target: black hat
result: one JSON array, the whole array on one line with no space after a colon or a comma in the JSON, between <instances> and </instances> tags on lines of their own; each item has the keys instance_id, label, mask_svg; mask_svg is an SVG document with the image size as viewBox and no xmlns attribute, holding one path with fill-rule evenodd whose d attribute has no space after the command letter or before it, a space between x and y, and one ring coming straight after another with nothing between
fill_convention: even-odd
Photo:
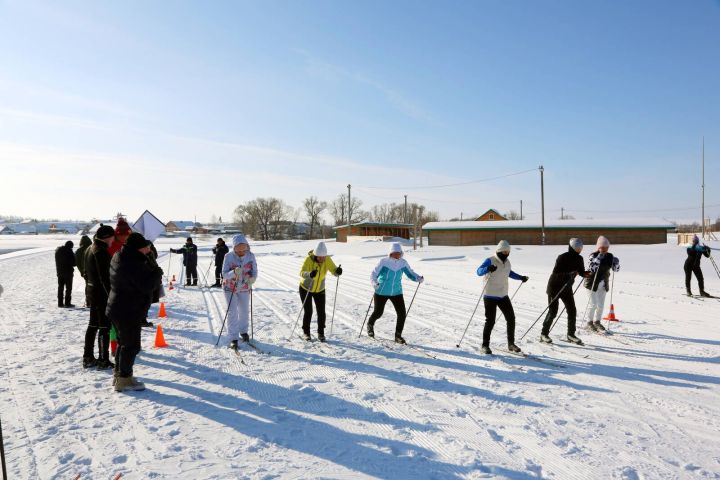
<instances>
[{"instance_id":1,"label":"black hat","mask_svg":"<svg viewBox=\"0 0 720 480\"><path fill-rule=\"evenodd\" d=\"M96 238L101 239L105 239L109 238L114 237L115 233L114 228L108 225L103 225L98 228L98 229L95 235Z\"/></svg>"},{"instance_id":2,"label":"black hat","mask_svg":"<svg viewBox=\"0 0 720 480\"><path fill-rule=\"evenodd\" d=\"M68 247L72 248L74 245L75 244L71 241L67 241L65 244L66 247Z\"/></svg>"},{"instance_id":3,"label":"black hat","mask_svg":"<svg viewBox=\"0 0 720 480\"><path fill-rule=\"evenodd\" d=\"M218 240L216 241L220 242L225 243L223 238L218 238Z\"/></svg>"},{"instance_id":4,"label":"black hat","mask_svg":"<svg viewBox=\"0 0 720 480\"><path fill-rule=\"evenodd\" d=\"M132 232L128 237L124 245L129 249L138 250L145 247L149 245L149 243L141 233L137 232Z\"/></svg>"},{"instance_id":5,"label":"black hat","mask_svg":"<svg viewBox=\"0 0 720 480\"><path fill-rule=\"evenodd\" d=\"M186 243L193 243L193 241L191 237L188 237L186 241Z\"/></svg>"}]
</instances>

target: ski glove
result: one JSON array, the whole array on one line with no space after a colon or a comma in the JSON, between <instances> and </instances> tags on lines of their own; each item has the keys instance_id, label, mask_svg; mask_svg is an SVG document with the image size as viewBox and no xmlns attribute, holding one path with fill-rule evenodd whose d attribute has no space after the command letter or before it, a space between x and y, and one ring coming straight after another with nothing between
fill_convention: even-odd
<instances>
[{"instance_id":1,"label":"ski glove","mask_svg":"<svg viewBox=\"0 0 720 480\"><path fill-rule=\"evenodd\" d=\"M380 283L376 281L373 281L372 284L373 288L376 290L380 288Z\"/></svg>"},{"instance_id":2,"label":"ski glove","mask_svg":"<svg viewBox=\"0 0 720 480\"><path fill-rule=\"evenodd\" d=\"M421 284L424 282L424 277L422 276L418 276L417 281L420 285Z\"/></svg>"},{"instance_id":3,"label":"ski glove","mask_svg":"<svg viewBox=\"0 0 720 480\"><path fill-rule=\"evenodd\" d=\"M342 273L343 271L341 266L338 266L335 271L335 275L339 276L343 274Z\"/></svg>"},{"instance_id":4,"label":"ski glove","mask_svg":"<svg viewBox=\"0 0 720 480\"><path fill-rule=\"evenodd\" d=\"M256 277L248 277L245 283L248 285L253 285L255 283L256 279Z\"/></svg>"},{"instance_id":5,"label":"ski glove","mask_svg":"<svg viewBox=\"0 0 720 480\"><path fill-rule=\"evenodd\" d=\"M522 282L524 283L528 281L529 279L529 277L527 276L522 276L521 279Z\"/></svg>"},{"instance_id":6,"label":"ski glove","mask_svg":"<svg viewBox=\"0 0 720 480\"><path fill-rule=\"evenodd\" d=\"M310 277L313 278L318 274L317 270L314 270L310 272Z\"/></svg>"},{"instance_id":7,"label":"ski glove","mask_svg":"<svg viewBox=\"0 0 720 480\"><path fill-rule=\"evenodd\" d=\"M233 270L234 275L239 278L242 274L242 267L235 267Z\"/></svg>"},{"instance_id":8,"label":"ski glove","mask_svg":"<svg viewBox=\"0 0 720 480\"><path fill-rule=\"evenodd\" d=\"M489 272L493 272L497 270L497 266L491 264L491 265L488 266L488 270Z\"/></svg>"}]
</instances>

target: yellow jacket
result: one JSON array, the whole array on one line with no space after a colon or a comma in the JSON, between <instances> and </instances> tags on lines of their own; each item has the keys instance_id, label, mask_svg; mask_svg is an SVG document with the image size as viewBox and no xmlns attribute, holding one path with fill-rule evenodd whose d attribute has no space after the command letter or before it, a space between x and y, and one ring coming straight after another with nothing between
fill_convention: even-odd
<instances>
[{"instance_id":1,"label":"yellow jacket","mask_svg":"<svg viewBox=\"0 0 720 480\"><path fill-rule=\"evenodd\" d=\"M314 254L310 251L301 268L300 273L300 287L310 292L314 293L323 292L325 289L325 278L328 272L335 274L337 268L329 255L325 259L322 263L318 263ZM312 271L318 272L314 278L310 276Z\"/></svg>"}]
</instances>

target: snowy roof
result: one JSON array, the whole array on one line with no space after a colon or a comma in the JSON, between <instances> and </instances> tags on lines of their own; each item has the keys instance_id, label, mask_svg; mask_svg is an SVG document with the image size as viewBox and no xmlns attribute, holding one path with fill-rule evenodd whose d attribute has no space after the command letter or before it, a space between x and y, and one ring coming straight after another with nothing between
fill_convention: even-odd
<instances>
[{"instance_id":1,"label":"snowy roof","mask_svg":"<svg viewBox=\"0 0 720 480\"><path fill-rule=\"evenodd\" d=\"M187 230L188 228L191 229L195 227L195 222L191 221L173 221L171 220L168 224L172 223L176 227L181 230Z\"/></svg>"},{"instance_id":2,"label":"snowy roof","mask_svg":"<svg viewBox=\"0 0 720 480\"><path fill-rule=\"evenodd\" d=\"M677 226L663 219L587 219L585 220L551 220L545 222L545 229L566 229L570 228L579 229L619 229L624 228L647 229L672 229ZM474 221L430 222L424 225L422 230L483 230L528 229L538 229L542 228L541 222L534 220L508 220L500 222Z\"/></svg>"},{"instance_id":3,"label":"snowy roof","mask_svg":"<svg viewBox=\"0 0 720 480\"><path fill-rule=\"evenodd\" d=\"M350 226L358 226L379 227L412 227L414 224L392 223L388 223L365 221L354 223ZM339 229L346 228L349 226L346 224L333 227L334 230Z\"/></svg>"}]
</instances>

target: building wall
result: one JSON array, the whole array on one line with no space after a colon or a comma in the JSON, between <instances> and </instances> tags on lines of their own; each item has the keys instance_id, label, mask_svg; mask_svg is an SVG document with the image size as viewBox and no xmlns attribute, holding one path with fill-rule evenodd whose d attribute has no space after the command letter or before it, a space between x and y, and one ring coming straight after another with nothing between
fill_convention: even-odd
<instances>
[{"instance_id":1,"label":"building wall","mask_svg":"<svg viewBox=\"0 0 720 480\"><path fill-rule=\"evenodd\" d=\"M477 218L476 221L502 221L507 220L507 218L498 213L490 211L489 211Z\"/></svg>"},{"instance_id":2,"label":"building wall","mask_svg":"<svg viewBox=\"0 0 720 480\"><path fill-rule=\"evenodd\" d=\"M387 237L398 237L406 239L410 239L410 229L407 227L392 227L370 226L351 226L349 236L356 236ZM348 232L348 228L346 227L336 228L336 242L347 242Z\"/></svg>"},{"instance_id":3,"label":"building wall","mask_svg":"<svg viewBox=\"0 0 720 480\"><path fill-rule=\"evenodd\" d=\"M466 246L479 245L490 245L495 244L504 239L512 244L527 245L542 245L542 236L541 229L464 230L460 230L426 231L430 245ZM630 228L606 230L600 229L560 229L546 230L546 245L566 245L571 237L581 238L586 245L594 245L598 236L603 235L607 237L611 243L622 244L655 244L667 242L667 233L665 229L634 229Z\"/></svg>"}]
</instances>

